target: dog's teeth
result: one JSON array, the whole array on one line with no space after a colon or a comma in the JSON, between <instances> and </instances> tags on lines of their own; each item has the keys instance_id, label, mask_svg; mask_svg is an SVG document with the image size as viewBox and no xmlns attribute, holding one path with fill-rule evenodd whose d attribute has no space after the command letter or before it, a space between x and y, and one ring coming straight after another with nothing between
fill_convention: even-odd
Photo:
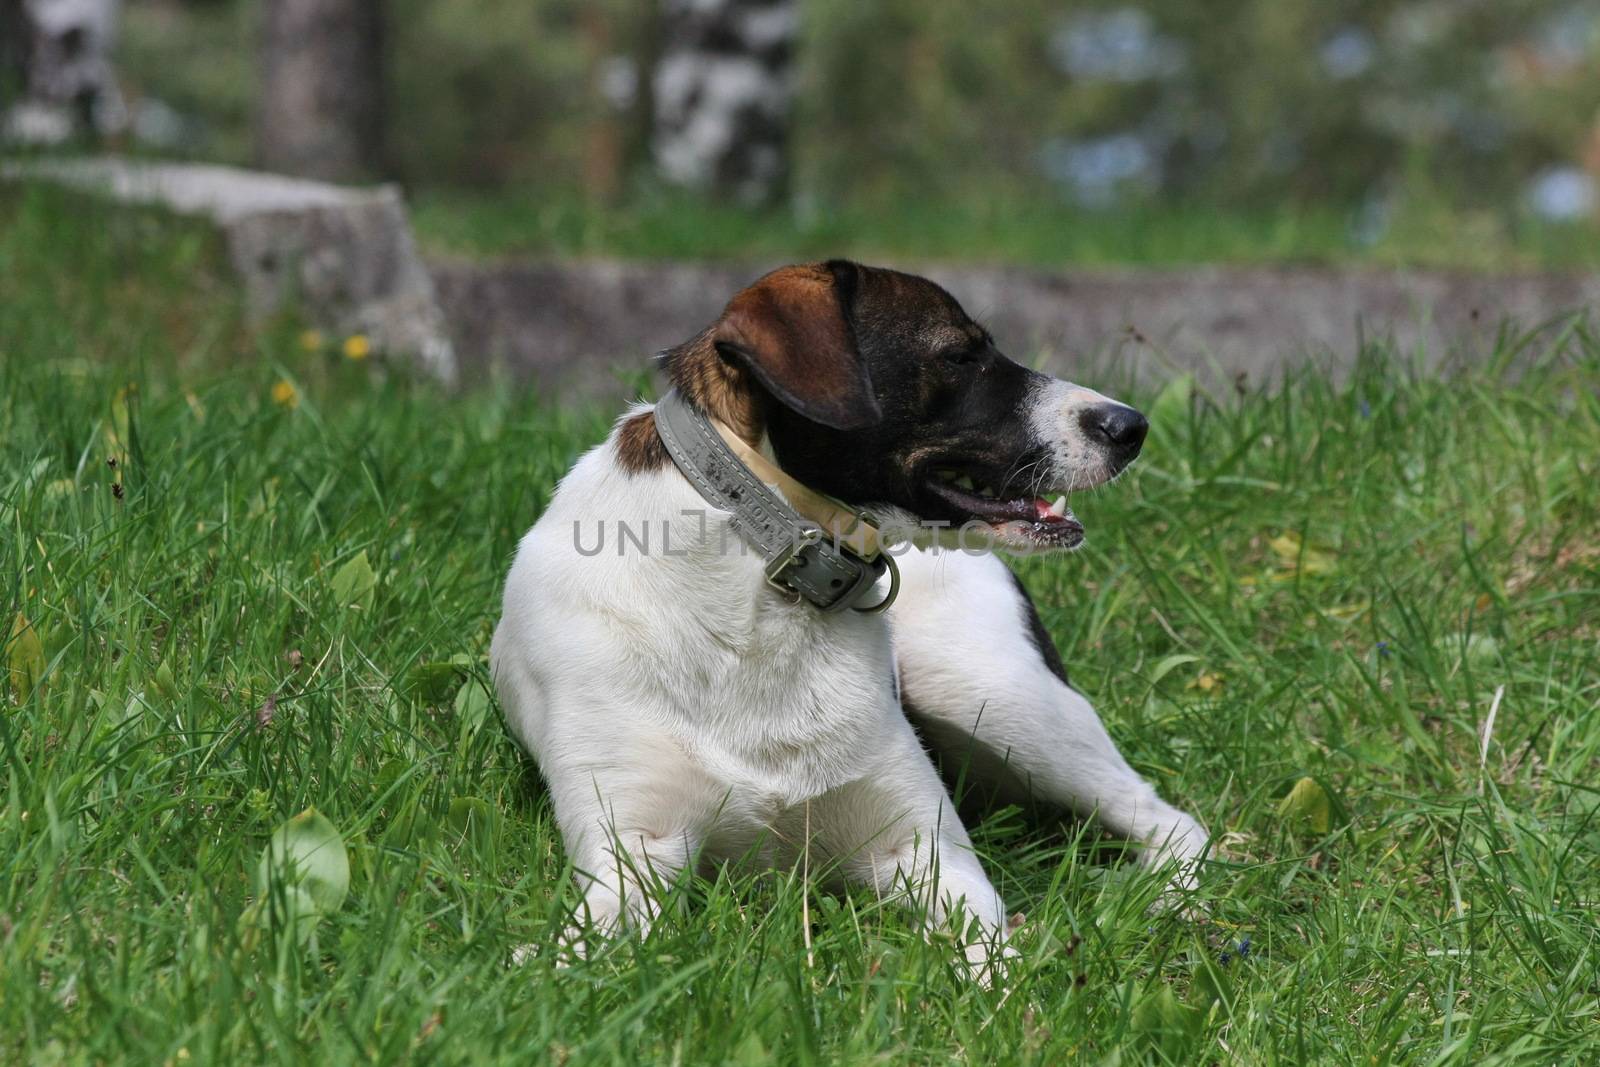
<instances>
[{"instance_id":1,"label":"dog's teeth","mask_svg":"<svg viewBox=\"0 0 1600 1067\"><path fill-rule=\"evenodd\" d=\"M1056 499L1050 506L1051 513L1059 517L1065 517L1067 510L1067 497L1064 493Z\"/></svg>"}]
</instances>

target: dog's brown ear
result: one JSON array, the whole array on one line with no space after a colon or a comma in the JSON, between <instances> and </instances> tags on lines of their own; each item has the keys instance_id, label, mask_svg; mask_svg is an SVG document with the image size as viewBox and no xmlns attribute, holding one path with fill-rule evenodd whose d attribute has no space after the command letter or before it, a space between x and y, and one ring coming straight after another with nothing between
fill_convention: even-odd
<instances>
[{"instance_id":1,"label":"dog's brown ear","mask_svg":"<svg viewBox=\"0 0 1600 1067\"><path fill-rule=\"evenodd\" d=\"M719 355L751 373L780 403L812 421L839 430L858 429L880 421L882 416L865 363L859 353L845 309L855 285L855 264L836 262L818 266L781 268L736 295L712 330L712 340Z\"/></svg>"}]
</instances>

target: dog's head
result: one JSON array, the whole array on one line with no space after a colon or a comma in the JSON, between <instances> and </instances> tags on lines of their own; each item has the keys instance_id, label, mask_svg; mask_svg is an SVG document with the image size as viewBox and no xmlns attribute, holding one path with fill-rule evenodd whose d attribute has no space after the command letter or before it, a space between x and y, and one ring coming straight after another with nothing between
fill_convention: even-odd
<instances>
[{"instance_id":1,"label":"dog's head","mask_svg":"<svg viewBox=\"0 0 1600 1067\"><path fill-rule=\"evenodd\" d=\"M754 442L765 434L780 465L796 479L854 505L899 511L895 523L982 524L1002 548L1070 550L1082 542L1084 529L1066 506L1066 494L1101 484L1116 475L1138 455L1148 427L1141 413L1090 390L1026 369L998 351L991 336L942 288L920 277L842 261L780 268L736 295L716 323L694 339L663 354L669 375L688 397Z\"/></svg>"}]
</instances>

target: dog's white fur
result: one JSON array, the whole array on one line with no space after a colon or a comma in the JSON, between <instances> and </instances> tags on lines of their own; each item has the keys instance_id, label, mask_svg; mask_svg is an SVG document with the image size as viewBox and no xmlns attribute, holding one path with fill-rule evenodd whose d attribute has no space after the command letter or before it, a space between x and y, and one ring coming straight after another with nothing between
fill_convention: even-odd
<instances>
[{"instance_id":1,"label":"dog's white fur","mask_svg":"<svg viewBox=\"0 0 1600 1067\"><path fill-rule=\"evenodd\" d=\"M492 668L508 724L542 769L592 925L645 927L654 912L655 882L705 862L752 855L769 863L792 863L809 844L812 866L918 903L933 923L979 924L969 932L968 960L981 965L1006 934L1003 904L986 876L942 782L906 716L899 689L934 741L981 757L973 765L1060 807L1095 814L1110 831L1144 843L1147 863L1176 861L1178 878L1186 880L1207 839L1199 822L1165 803L1123 760L1087 700L1052 674L1030 637L1027 607L1002 561L989 555L913 550L897 556L904 586L890 614L824 613L779 596L765 580L763 566L673 466L630 475L619 466L616 434L577 462L517 551L492 649ZM1059 470L1043 484L1078 489L1108 478L1078 428L1079 405L1104 397L1054 382L1031 402L1030 425L1053 442Z\"/></svg>"}]
</instances>

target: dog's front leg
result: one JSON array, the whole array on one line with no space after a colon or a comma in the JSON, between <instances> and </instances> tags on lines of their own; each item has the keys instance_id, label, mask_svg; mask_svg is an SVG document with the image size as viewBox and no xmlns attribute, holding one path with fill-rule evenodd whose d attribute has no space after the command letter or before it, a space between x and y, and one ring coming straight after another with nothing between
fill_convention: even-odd
<instances>
[{"instance_id":1,"label":"dog's front leg","mask_svg":"<svg viewBox=\"0 0 1600 1067\"><path fill-rule=\"evenodd\" d=\"M1087 698L1040 669L1030 676L1021 671L984 692L971 692L964 703L927 697L911 705L948 761L960 766L970 759L975 779L989 778L1006 792L1019 792L1058 807L1093 817L1110 833L1140 844L1139 862L1145 867L1170 871L1172 890L1163 901L1177 904L1183 891L1194 888L1198 864L1208 842L1208 833L1196 819L1165 801L1123 758Z\"/></svg>"},{"instance_id":2,"label":"dog's front leg","mask_svg":"<svg viewBox=\"0 0 1600 1067\"><path fill-rule=\"evenodd\" d=\"M1094 816L1111 833L1143 845L1138 858L1144 867L1171 871L1173 890L1187 890L1195 887L1198 862L1207 846L1208 833L1196 819L1163 800L1154 788L1127 764L1087 698L1063 683L1052 685L1040 677L1038 695L1024 714L1033 716L1016 737L1007 738L1005 756L1010 769L1030 793L1053 804ZM1180 894L1171 891L1162 897L1165 904L1178 903ZM986 738L985 728L974 719L974 736ZM1015 709L996 708L996 720L1015 713Z\"/></svg>"},{"instance_id":3,"label":"dog's front leg","mask_svg":"<svg viewBox=\"0 0 1600 1067\"><path fill-rule=\"evenodd\" d=\"M1109 832L1140 844L1143 865L1171 870L1175 889L1191 888L1209 837L1199 821L1165 801L1124 759L1090 702L1067 683L1060 661L1023 587L997 557L915 553L900 563L906 586L892 616L906 709L920 723L949 766L968 766L977 780L1097 819Z\"/></svg>"},{"instance_id":4,"label":"dog's front leg","mask_svg":"<svg viewBox=\"0 0 1600 1067\"><path fill-rule=\"evenodd\" d=\"M550 776L551 794L564 843L582 897L563 940L581 957L594 937L607 937L625 928L642 937L660 911L661 897L674 880L696 862L705 835L696 806L686 794L684 773L671 780L670 762L633 763L638 743L617 754L617 763L576 772L564 770Z\"/></svg>"},{"instance_id":5,"label":"dog's front leg","mask_svg":"<svg viewBox=\"0 0 1600 1067\"><path fill-rule=\"evenodd\" d=\"M1004 958L1015 953L1005 947L1006 931L1002 901L983 869L937 774L909 728L872 775L837 788L812 801L789 824L799 832L801 820L809 823L810 839L797 832L790 840L804 840L820 854L812 863L825 862L846 884L869 885L883 898L893 898L916 909L931 928L950 929L963 939L966 961L978 979L988 985L1000 977Z\"/></svg>"}]
</instances>

